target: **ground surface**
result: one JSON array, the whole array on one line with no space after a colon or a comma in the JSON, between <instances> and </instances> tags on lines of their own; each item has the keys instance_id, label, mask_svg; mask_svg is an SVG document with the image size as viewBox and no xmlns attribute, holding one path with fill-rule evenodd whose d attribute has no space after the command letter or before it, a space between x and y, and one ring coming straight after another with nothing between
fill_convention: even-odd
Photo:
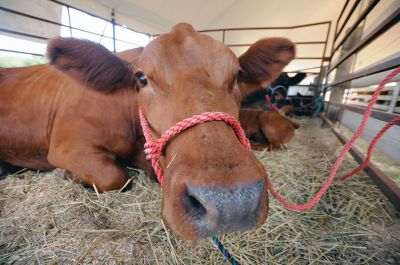
<instances>
[{"instance_id":1,"label":"ground surface","mask_svg":"<svg viewBox=\"0 0 400 265\"><path fill-rule=\"evenodd\" d=\"M161 188L139 172L132 171L133 189L127 192L113 192L97 194L61 177L60 170L47 173L24 172L0 181L0 264L184 264L223 264L223 258L215 249L210 240L201 240L194 243L177 239L164 225L160 218ZM400 215L363 172L346 182L336 180L317 207L305 212L296 212L286 209L275 199L270 197L270 212L266 224L254 231L224 235L221 240L242 264L400 264ZM300 119L301 127L286 151L258 152L257 156L264 162L272 176L272 180L278 190L290 201L300 203L308 201L326 178L333 162L341 147L332 133L327 129L320 129L320 120ZM356 166L352 159L346 159L338 175Z\"/></svg>"}]
</instances>

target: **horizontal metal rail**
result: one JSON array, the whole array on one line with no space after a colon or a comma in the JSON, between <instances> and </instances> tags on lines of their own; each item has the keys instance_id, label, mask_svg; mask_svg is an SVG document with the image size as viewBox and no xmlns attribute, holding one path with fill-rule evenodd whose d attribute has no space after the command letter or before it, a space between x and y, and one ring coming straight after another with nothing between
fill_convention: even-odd
<instances>
[{"instance_id":1,"label":"horizontal metal rail","mask_svg":"<svg viewBox=\"0 0 400 265\"><path fill-rule=\"evenodd\" d=\"M323 25L327 25L331 23L331 21L324 21L322 22L321 22L306 24L291 26L287 26L267 27L257 27L227 28L208 29L202 30L198 30L196 31L200 33L215 32L221 32L224 34L228 31L239 31L260 30L277 30L296 29L306 27L318 26ZM162 35L160 34L155 34L152 36L156 37Z\"/></svg>"},{"instance_id":2,"label":"horizontal metal rail","mask_svg":"<svg viewBox=\"0 0 400 265\"><path fill-rule=\"evenodd\" d=\"M343 83L349 81L367 76L377 73L396 68L396 67L400 66L400 58L395 58L388 61L369 67L366 69L357 71L341 79L329 84L326 84L325 88L326 88L338 85Z\"/></svg>"},{"instance_id":3,"label":"horizontal metal rail","mask_svg":"<svg viewBox=\"0 0 400 265\"><path fill-rule=\"evenodd\" d=\"M318 69L321 67L319 66L314 66L316 67L303 68L295 71L299 71L300 72L309 70Z\"/></svg>"},{"instance_id":4,"label":"horizontal metal rail","mask_svg":"<svg viewBox=\"0 0 400 265\"><path fill-rule=\"evenodd\" d=\"M335 28L334 37L336 40L337 32L338 25L350 1L351 0L346 0L345 4L344 4L342 9L336 22Z\"/></svg>"},{"instance_id":5,"label":"horizontal metal rail","mask_svg":"<svg viewBox=\"0 0 400 265\"><path fill-rule=\"evenodd\" d=\"M311 72L301 71L295 70L297 71L286 71L286 73L301 73L299 72L312 75L317 75L320 73L318 72Z\"/></svg>"},{"instance_id":6,"label":"horizontal metal rail","mask_svg":"<svg viewBox=\"0 0 400 265\"><path fill-rule=\"evenodd\" d=\"M24 36L33 38L45 40L49 40L51 38L48 38L41 36L30 34L25 33L11 30L3 28L0 27L0 31L16 35ZM129 44L135 45L137 46L141 46L139 44L122 40L117 39L115 40L120 41ZM102 36L103 38L107 38L112 39L112 37ZM75 30L82 31L84 30L77 29ZM67 25L66 27L68 27ZM101 36L100 34L99 36Z\"/></svg>"},{"instance_id":7,"label":"horizontal metal rail","mask_svg":"<svg viewBox=\"0 0 400 265\"><path fill-rule=\"evenodd\" d=\"M399 22L400 20L400 7L399 7L388 17L383 21L371 32L366 36L357 44L346 54L339 59L332 65L328 71L328 74L332 71L340 64L346 60L348 58L359 51L389 29L395 24Z\"/></svg>"},{"instance_id":8,"label":"horizontal metal rail","mask_svg":"<svg viewBox=\"0 0 400 265\"><path fill-rule=\"evenodd\" d=\"M64 27L83 32L95 35L104 38L113 39L113 37L106 36L101 34L90 31L89 31L60 23L34 16L10 9L2 7L0 7L0 10L18 15L36 20L51 24L62 27ZM122 42L133 45L140 46L139 44L123 40L116 38L116 40ZM32 37L40 39L49 39L44 37L40 36L31 35ZM23 35L27 33L24 33L14 31L14 34L21 35ZM104 20L108 22L110 21ZM1 28L4 30L8 30Z\"/></svg>"},{"instance_id":9,"label":"horizontal metal rail","mask_svg":"<svg viewBox=\"0 0 400 265\"><path fill-rule=\"evenodd\" d=\"M266 27L253 27L231 28L223 28L200 30L196 31L200 33L221 32L222 34L222 43L229 47L249 47L253 44L246 43L242 43L236 44L233 43L229 44L225 43L226 36L226 32L233 31L250 31L259 30L257 31L264 30L286 30L297 29L307 27L326 25L328 26L327 31L327 36L325 41L314 41L294 42L295 44L300 45L309 45L313 44L324 45L324 51L321 57L298 57L294 59L311 60L321 60L320 66L314 68L316 69L318 68L320 72L324 61L330 61L330 57L326 57L325 54L331 25L331 21L323 21L321 22L290 26ZM160 36L162 34L155 34L154 37ZM299 72L302 70L295 70L295 72Z\"/></svg>"},{"instance_id":10,"label":"horizontal metal rail","mask_svg":"<svg viewBox=\"0 0 400 265\"><path fill-rule=\"evenodd\" d=\"M379 2L379 0L372 0L363 12L357 19L352 26L346 33L343 38L337 46L332 50L331 57L333 57L333 56L344 43L348 38L355 30L359 25L367 16L372 10ZM334 42L333 46L335 44Z\"/></svg>"},{"instance_id":11,"label":"horizontal metal rail","mask_svg":"<svg viewBox=\"0 0 400 265\"><path fill-rule=\"evenodd\" d=\"M324 89L324 95L329 87L335 88L335 86L349 81L389 70L400 66L400 58L396 58L380 63L373 65L352 73L332 83L327 84L329 74L348 58L362 49L389 29L399 21L399 8L378 25L367 35L362 39L347 53L342 56L335 63L329 62L328 70L325 75L326 79ZM331 53L331 59L335 54L361 23L376 6L380 2L376 0L371 0L349 29L343 36L338 44L338 38L343 31L357 7L360 1L356 0L346 18L338 31L339 23L350 1L346 1L337 21ZM400 189L398 185L381 171L374 163L370 163L364 170L398 210L400 210ZM367 108L359 106L325 101L328 110L329 106L338 108L341 110L348 110L356 113L363 114ZM376 110L372 110L370 117L387 122L392 120L400 115ZM330 125L331 129L343 145L349 141L336 129L327 117L321 115L324 122ZM361 165L366 157L354 146L350 149L350 153L356 161Z\"/></svg>"},{"instance_id":12,"label":"horizontal metal rail","mask_svg":"<svg viewBox=\"0 0 400 265\"><path fill-rule=\"evenodd\" d=\"M388 122L400 116L399 114L385 112L377 110L372 110L371 115L371 117L382 121ZM331 102L326 101L324 102L330 105L333 105L341 109L343 109L351 111L356 113L363 114L367 108L354 105L342 104L343 103ZM396 126L400 126L400 124L396 124Z\"/></svg>"},{"instance_id":13,"label":"horizontal metal rail","mask_svg":"<svg viewBox=\"0 0 400 265\"><path fill-rule=\"evenodd\" d=\"M229 31L256 30L275 30L290 29L294 29L306 27L316 26L323 25L327 25L331 23L330 21L324 21L322 22L321 22L306 24L291 26L271 27L253 27L233 28L228 28L212 29L202 30L198 30L198 32L208 32L225 31Z\"/></svg>"},{"instance_id":14,"label":"horizontal metal rail","mask_svg":"<svg viewBox=\"0 0 400 265\"><path fill-rule=\"evenodd\" d=\"M329 21L324 21L322 22L312 23L292 26L276 27L260 27L238 28L211 29L207 30L199 30L199 32L214 32L219 31L223 32L223 38L225 42L225 32L230 31L253 30L277 30L288 29L286 30L308 27L319 26L324 25L328 25L328 35L331 22ZM82 29L74 27L70 25L65 25L59 22L53 21L7 8L3 7L0 7L0 10L22 16L54 25L61 27L65 27L70 29L79 31L98 36L104 38L113 39L112 37L106 36L95 32ZM45 40L49 39L46 37L20 32L13 30L4 28L0 28L0 31L6 32L12 34ZM48 0L51 2L64 6L68 8L72 8L85 13L89 15L103 20L111 23L110 21L99 16L86 11L64 3L56 0ZM329 57L325 57L323 53L322 57L314 57L310 56L298 57L295 59L304 60L321 60L321 66L324 61L328 61L331 59ZM326 49L327 43L327 39L324 41L314 41L294 42L298 45L310 45L314 44L320 45L324 45L324 50ZM242 47L249 46L252 44L230 44L229 47ZM134 45L141 46L136 43L131 42L119 39L115 40ZM144 34L151 36L150 34L145 33L138 31L133 31Z\"/></svg>"},{"instance_id":15,"label":"horizontal metal rail","mask_svg":"<svg viewBox=\"0 0 400 265\"><path fill-rule=\"evenodd\" d=\"M297 45L322 45L326 43L325 41L311 41L307 42L293 42ZM252 45L254 43L248 43L246 44L226 44L226 46L231 47L248 47Z\"/></svg>"},{"instance_id":16,"label":"horizontal metal rail","mask_svg":"<svg viewBox=\"0 0 400 265\"><path fill-rule=\"evenodd\" d=\"M66 7L75 9L79 11L87 14L94 17L107 21L111 23L111 21L110 20L92 13L76 7L74 6L72 6L63 2L55 0L49 0L49 1ZM134 32L146 35L150 37L151 37L151 34L144 32L136 30L130 29L128 27L128 30L130 30ZM120 26L124 27L125 26L116 22L115 24L119 26Z\"/></svg>"},{"instance_id":17,"label":"horizontal metal rail","mask_svg":"<svg viewBox=\"0 0 400 265\"><path fill-rule=\"evenodd\" d=\"M48 40L48 38L40 36L29 34L21 32L19 32L3 28L0 28L0 32L10 33L11 34L23 36L33 38L44 40Z\"/></svg>"},{"instance_id":18,"label":"horizontal metal rail","mask_svg":"<svg viewBox=\"0 0 400 265\"><path fill-rule=\"evenodd\" d=\"M17 53L30 55L39 56L43 57L44 55L45 54L30 53L31 52L18 51L14 50L2 49L0 47L0 51L5 52Z\"/></svg>"},{"instance_id":19,"label":"horizontal metal rail","mask_svg":"<svg viewBox=\"0 0 400 265\"><path fill-rule=\"evenodd\" d=\"M217 29L197 30L201 33L220 32L222 33L222 42L231 48L236 47L249 47L253 44L247 43L233 44L226 44L225 42L226 36L226 32L233 31L250 31L259 30L257 31L264 30L286 30L297 29L307 27L326 25L328 26L326 36L324 41L314 41L294 42L295 44L300 45L324 45L323 53L321 57L317 57L307 56L294 58L300 60L321 60L320 66L314 68L316 69L318 68L320 73L323 66L324 61L330 61L331 58L325 56L331 25L331 21L325 21L321 22L306 24L292 26L274 27L257 27L235 28L223 28ZM299 72L302 70L297 70L294 72Z\"/></svg>"},{"instance_id":20,"label":"horizontal metal rail","mask_svg":"<svg viewBox=\"0 0 400 265\"><path fill-rule=\"evenodd\" d=\"M395 207L398 210L400 210L400 189L398 185L391 179L387 176L371 161L368 166L363 169L376 185L380 188L383 193ZM335 128L330 120L326 116L321 115L322 119L329 125L332 131L342 144L346 144L348 141L345 136L341 134L339 130ZM362 153L358 148L353 145L349 151L355 160L361 165L364 161L366 157Z\"/></svg>"},{"instance_id":21,"label":"horizontal metal rail","mask_svg":"<svg viewBox=\"0 0 400 265\"><path fill-rule=\"evenodd\" d=\"M342 24L342 25L338 31L335 36L335 38L336 40L341 33L349 20L353 14L361 0L356 0L352 7L351 8L351 9L345 19L343 23Z\"/></svg>"},{"instance_id":22,"label":"horizontal metal rail","mask_svg":"<svg viewBox=\"0 0 400 265\"><path fill-rule=\"evenodd\" d=\"M317 60L328 61L331 59L328 57L295 57L294 60L298 59L309 60Z\"/></svg>"}]
</instances>

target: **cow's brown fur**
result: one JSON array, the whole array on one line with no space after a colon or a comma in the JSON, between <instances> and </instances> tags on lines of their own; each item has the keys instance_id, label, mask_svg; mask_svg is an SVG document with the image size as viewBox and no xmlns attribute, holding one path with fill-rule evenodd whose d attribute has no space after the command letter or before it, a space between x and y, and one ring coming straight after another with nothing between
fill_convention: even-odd
<instances>
[{"instance_id":1,"label":"cow's brown fur","mask_svg":"<svg viewBox=\"0 0 400 265\"><path fill-rule=\"evenodd\" d=\"M89 185L95 184L100 191L117 189L124 185L127 179L127 175L120 165L122 161L131 164L151 172L150 167L144 159L142 148L144 141L137 117L137 99L136 92L133 87L124 87L110 94L102 93L89 89L53 68L45 65L1 70L7 78L3 80L0 90L0 116L2 125L0 129L0 159L16 165L33 169L48 170L58 166L72 172L74 178L80 177L80 180Z\"/></svg>"},{"instance_id":2,"label":"cow's brown fur","mask_svg":"<svg viewBox=\"0 0 400 265\"><path fill-rule=\"evenodd\" d=\"M290 115L294 112L295 108L293 105L286 105L282 107L277 111L281 114L285 116L292 116Z\"/></svg>"},{"instance_id":3,"label":"cow's brown fur","mask_svg":"<svg viewBox=\"0 0 400 265\"><path fill-rule=\"evenodd\" d=\"M127 62L132 62L136 60L140 55L143 51L144 48L142 47L139 47L131 49L116 53L115 55L119 58Z\"/></svg>"},{"instance_id":4,"label":"cow's brown fur","mask_svg":"<svg viewBox=\"0 0 400 265\"><path fill-rule=\"evenodd\" d=\"M51 41L48 46L48 51L47 55L51 65L81 81L94 89L104 92L111 92L134 84L134 76L129 63L119 59L111 53L104 47L99 45L94 49L92 48L93 42L77 39L59 38Z\"/></svg>"},{"instance_id":5,"label":"cow's brown fur","mask_svg":"<svg viewBox=\"0 0 400 265\"><path fill-rule=\"evenodd\" d=\"M239 61L241 69L238 76L238 80L243 83L241 88L242 94L242 99L262 87L267 87L280 75L281 71L295 56L295 47L293 43L287 39L281 38L266 38L258 41L249 48L244 54L239 57Z\"/></svg>"},{"instance_id":6,"label":"cow's brown fur","mask_svg":"<svg viewBox=\"0 0 400 265\"><path fill-rule=\"evenodd\" d=\"M56 39L49 44L49 57L52 67L44 65L24 68L0 70L1 81L0 100L0 159L16 165L43 170L59 167L71 171L71 178L95 186L101 191L121 188L128 179L122 164L129 164L150 171L148 162L144 161L143 146L144 142L138 118L138 106L142 108L156 138L177 122L192 115L207 111L223 111L239 119L239 109L241 97L260 83L235 80L239 72L249 78L253 75L248 65L241 69L237 58L225 45L205 35L198 34L190 25L183 23L174 27L170 33L161 36L149 43L134 63L128 64L97 45L89 42L67 39ZM243 148L230 127L222 122L208 122L185 131L168 144L161 162L165 172L163 190L162 211L165 222L178 234L186 238L193 239L203 236L186 217L182 201L187 185L231 189L264 181L264 169L254 156ZM267 69L260 75L256 75L258 82L271 83L293 56L293 51L286 49L267 53L270 42L263 40L255 44L260 55L273 56L271 60L260 59L258 66ZM260 204L257 225L262 225L269 209L266 185L258 198ZM135 76L143 71L148 78L148 85L138 85ZM245 56L241 61L244 66L248 62ZM261 50L261 43L268 47Z\"/></svg>"},{"instance_id":7,"label":"cow's brown fur","mask_svg":"<svg viewBox=\"0 0 400 265\"><path fill-rule=\"evenodd\" d=\"M250 109L240 109L240 122L247 136L252 142L252 148L255 150L262 150L266 149L270 151L281 148L294 137L295 129L299 128L299 124L276 112Z\"/></svg>"}]
</instances>

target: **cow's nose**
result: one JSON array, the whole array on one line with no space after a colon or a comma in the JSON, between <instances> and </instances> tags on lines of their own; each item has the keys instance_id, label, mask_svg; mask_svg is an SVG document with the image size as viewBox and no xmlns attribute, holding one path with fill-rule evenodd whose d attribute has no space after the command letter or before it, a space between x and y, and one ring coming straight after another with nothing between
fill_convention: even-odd
<instances>
[{"instance_id":1,"label":"cow's nose","mask_svg":"<svg viewBox=\"0 0 400 265\"><path fill-rule=\"evenodd\" d=\"M251 229L255 227L260 214L262 194L265 183L264 179L254 183L229 189L230 188L187 185L187 191L183 199L183 203L187 220L197 228L197 234L201 237L206 237L224 233Z\"/></svg>"}]
</instances>

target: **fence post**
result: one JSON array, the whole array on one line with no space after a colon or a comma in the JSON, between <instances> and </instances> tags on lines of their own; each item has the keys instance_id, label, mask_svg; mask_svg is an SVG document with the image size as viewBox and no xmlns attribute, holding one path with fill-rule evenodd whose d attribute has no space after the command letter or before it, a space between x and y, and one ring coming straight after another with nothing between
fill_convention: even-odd
<instances>
[{"instance_id":1,"label":"fence post","mask_svg":"<svg viewBox=\"0 0 400 265\"><path fill-rule=\"evenodd\" d=\"M393 113L394 109L395 109L399 94L400 88L400 82L398 82L396 86L392 91L392 96L388 109L388 111L386 112Z\"/></svg>"},{"instance_id":2,"label":"fence post","mask_svg":"<svg viewBox=\"0 0 400 265\"><path fill-rule=\"evenodd\" d=\"M115 30L115 16L114 7L111 12L111 20L113 32L113 51L115 54L116 50L116 45Z\"/></svg>"}]
</instances>

